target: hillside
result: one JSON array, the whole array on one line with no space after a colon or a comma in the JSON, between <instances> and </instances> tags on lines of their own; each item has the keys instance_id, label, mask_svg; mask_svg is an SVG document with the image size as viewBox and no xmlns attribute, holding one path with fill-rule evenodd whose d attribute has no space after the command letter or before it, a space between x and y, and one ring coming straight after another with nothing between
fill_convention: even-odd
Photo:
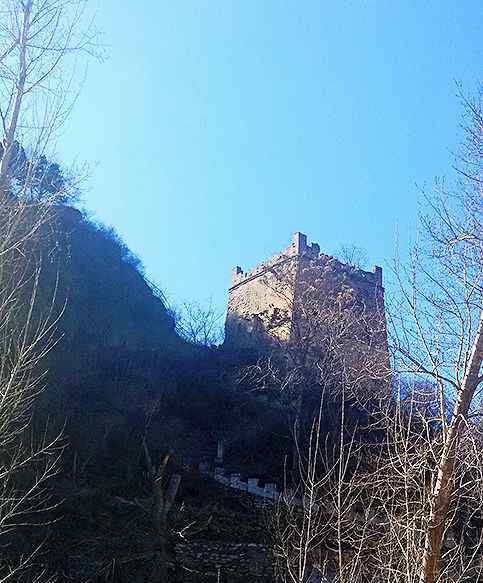
<instances>
[{"instance_id":1,"label":"hillside","mask_svg":"<svg viewBox=\"0 0 483 583\"><path fill-rule=\"evenodd\" d=\"M56 211L57 263L60 275L60 299L66 301L65 311L59 323L59 330L62 334L64 349L72 345L83 347L86 351L120 347L133 350L153 350L162 348L176 340L173 321L161 294L152 287L143 276L137 259L112 231L96 224L71 207L59 206Z\"/></svg>"}]
</instances>

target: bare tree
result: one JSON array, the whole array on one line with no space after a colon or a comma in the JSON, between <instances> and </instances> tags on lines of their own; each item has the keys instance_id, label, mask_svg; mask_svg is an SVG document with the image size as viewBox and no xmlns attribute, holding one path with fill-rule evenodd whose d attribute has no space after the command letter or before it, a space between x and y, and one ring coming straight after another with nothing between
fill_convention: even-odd
<instances>
[{"instance_id":1,"label":"bare tree","mask_svg":"<svg viewBox=\"0 0 483 583\"><path fill-rule=\"evenodd\" d=\"M435 452L440 451L442 438L436 419L427 417L425 406L419 399L417 390L411 390L404 399L388 403L372 414L370 422L364 426L348 427L345 408L339 408L338 435L327 437L323 411L334 399L322 390L319 412L311 427L310 438L301 448L298 469L300 478L295 487L287 487L270 515L269 525L273 535L278 577L281 581L295 583L316 581L390 583L400 582L415 583L419 581L431 490L428 477L435 466ZM444 560L441 567L440 580L454 582L479 581L483 575L481 556L483 548L483 483L481 437L474 429L467 428L462 434L454 479L454 499L445 528Z\"/></svg>"},{"instance_id":2,"label":"bare tree","mask_svg":"<svg viewBox=\"0 0 483 583\"><path fill-rule=\"evenodd\" d=\"M323 426L328 421L323 409L334 402L330 391L322 386L318 411L312 423L308 439L302 444L296 434L296 445L299 450L297 471L298 479L293 481L287 473L284 491L270 515L269 526L273 536L277 578L285 583L301 583L309 581L320 581L321 576L337 577L336 581L357 581L355 566L347 561L343 551L347 541L351 539L355 542L354 529L358 522L353 518L352 508L357 499L353 481L353 465L360 456L360 446L354 442L354 433L347 432L344 427L344 403L339 410L340 417L334 425L337 433L329 436Z\"/></svg>"},{"instance_id":3,"label":"bare tree","mask_svg":"<svg viewBox=\"0 0 483 583\"><path fill-rule=\"evenodd\" d=\"M341 417L338 449L327 451L320 421L313 423L309 440L304 442L295 434L296 443L300 443L298 497L284 496L278 506L274 521L277 554L282 563L282 581L311 581L313 567L337 581L408 582L430 583L478 581L483 577L482 551L483 539L483 466L481 432L473 421L480 414L481 398L483 342L482 305L482 235L481 142L482 130L481 103L465 100L468 141L458 159L458 180L454 191L438 181L436 193L426 198L429 211L422 219L422 228L408 267L394 266L401 293L390 317L397 369L412 385L409 390L396 385L394 398L371 410L377 441L355 442L355 434L347 433L347 420ZM324 389L330 369L342 394L351 394L353 385L373 376L376 352L362 350L362 359L352 354L350 344L340 343L336 358L321 368L320 388ZM326 338L334 338L334 330L343 325L345 315L336 317ZM309 336L315 339L318 322L311 330ZM322 352L314 361L325 361Z\"/></svg>"},{"instance_id":4,"label":"bare tree","mask_svg":"<svg viewBox=\"0 0 483 583\"><path fill-rule=\"evenodd\" d=\"M0 35L0 112L3 133L0 161L0 183L2 195L13 189L24 194L28 192L36 172L38 162L52 144L58 130L66 120L78 93L77 57L83 53L100 56L96 33L87 17L85 0L2 0L0 7L1 20Z\"/></svg>"},{"instance_id":5,"label":"bare tree","mask_svg":"<svg viewBox=\"0 0 483 583\"><path fill-rule=\"evenodd\" d=\"M150 516L154 528L155 536L153 547L153 561L152 576L154 581L162 581L166 580L168 569L167 541L168 537L168 516L176 497L181 480L181 476L178 472L167 476L167 468L170 457L169 453L165 455L158 466L153 463L145 440L143 446L149 482L152 490L150 499L146 502L137 501L138 505Z\"/></svg>"},{"instance_id":6,"label":"bare tree","mask_svg":"<svg viewBox=\"0 0 483 583\"><path fill-rule=\"evenodd\" d=\"M364 269L367 263L367 254L365 250L355 245L351 244L342 244L337 254L337 255L342 262L351 267L358 269Z\"/></svg>"},{"instance_id":7,"label":"bare tree","mask_svg":"<svg viewBox=\"0 0 483 583\"><path fill-rule=\"evenodd\" d=\"M64 122L77 93L74 61L79 54L95 52L95 37L90 22L86 21L85 2L68 0L1 0L0 5L0 189L0 517L0 539L7 549L0 561L0 581L40 579L45 573L31 571L32 564L42 547L32 535L32 545L24 547L15 538L21 529L48 521L49 496L47 487L50 479L57 471L62 447L60 435L49 438L49 431L37 432L32 424L32 408L45 382L44 358L58 339L55 333L56 323L61 313L56 301L57 277L45 287L44 263L54 261L51 235L56 202L63 197L63 184L49 184L48 194L40 199L31 195L49 169L44 156L52 146L57 131Z\"/></svg>"},{"instance_id":8,"label":"bare tree","mask_svg":"<svg viewBox=\"0 0 483 583\"><path fill-rule=\"evenodd\" d=\"M466 127L468 140L458 161L458 181L452 191L442 182L436 183L436 193L426 197L430 210L422 221L422 236L413 249L409 268L405 270L397 264L396 271L403 300L393 320L395 344L400 360L400 366L405 370L432 378L439 389L439 418L442 428L442 443L435 456L425 542L420 578L420 583L434 583L440 579L442 553L450 510L455 498L455 476L458 454L464 429L470 421L472 406L479 401L482 380L481 367L483 352L483 238L482 223L483 197L481 173L483 126L480 100L475 102L465 100L466 114L471 118ZM448 396L452 402L452 410L447 410Z\"/></svg>"},{"instance_id":9,"label":"bare tree","mask_svg":"<svg viewBox=\"0 0 483 583\"><path fill-rule=\"evenodd\" d=\"M48 481L57 472L62 446L60 435L49 436L49 430L36 436L31 421L32 407L44 383L43 359L56 341L55 328L59 313L54 310L55 290L47 297L41 293L42 249L46 226L49 216L49 203L26 207L22 201L12 198L4 201L0 208L0 323L0 457L1 461L0 478L0 538L4 545L21 528L48 520L43 517L49 505ZM40 551L41 546L37 545L28 552L26 548L19 547L16 552L3 554L0 563L0 582L22 576L34 555Z\"/></svg>"},{"instance_id":10,"label":"bare tree","mask_svg":"<svg viewBox=\"0 0 483 583\"><path fill-rule=\"evenodd\" d=\"M221 312L217 310L212 301L205 306L195 302L190 303L188 302L183 303L180 309L175 312L176 328L178 332L185 340L196 345L209 346L219 345L223 339L223 332L220 324L222 316Z\"/></svg>"}]
</instances>

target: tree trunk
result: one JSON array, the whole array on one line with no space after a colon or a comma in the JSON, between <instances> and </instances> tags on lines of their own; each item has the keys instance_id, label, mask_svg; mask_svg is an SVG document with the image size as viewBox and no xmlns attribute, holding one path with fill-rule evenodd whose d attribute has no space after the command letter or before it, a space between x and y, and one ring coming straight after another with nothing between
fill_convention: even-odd
<instances>
[{"instance_id":1,"label":"tree trunk","mask_svg":"<svg viewBox=\"0 0 483 583\"><path fill-rule=\"evenodd\" d=\"M437 478L433 488L431 499L431 509L426 533L420 578L420 583L437 583L440 574L442 549L449 508L452 500L453 488L452 483L455 465L455 457L459 443L461 423L466 418L476 390L481 379L479 375L483 353L483 313L482 313L477 331L469 357L467 368L454 409L452 419L444 443L439 464Z\"/></svg>"},{"instance_id":2,"label":"tree trunk","mask_svg":"<svg viewBox=\"0 0 483 583\"><path fill-rule=\"evenodd\" d=\"M9 168L20 114L27 76L27 44L31 13L32 1L30 0L22 7L22 23L19 41L19 70L11 119L4 139L3 148L3 155L0 161L0 193L7 193L10 183Z\"/></svg>"},{"instance_id":3,"label":"tree trunk","mask_svg":"<svg viewBox=\"0 0 483 583\"><path fill-rule=\"evenodd\" d=\"M175 500L182 477L178 474L172 474L165 492L163 485L163 475L166 464L163 465L154 485L154 522L156 539L155 544L155 554L152 572L151 576L154 583L162 583L167 580L168 568L168 555L167 551L168 533L168 526L167 522L168 514ZM168 458L165 458L167 464Z\"/></svg>"}]
</instances>

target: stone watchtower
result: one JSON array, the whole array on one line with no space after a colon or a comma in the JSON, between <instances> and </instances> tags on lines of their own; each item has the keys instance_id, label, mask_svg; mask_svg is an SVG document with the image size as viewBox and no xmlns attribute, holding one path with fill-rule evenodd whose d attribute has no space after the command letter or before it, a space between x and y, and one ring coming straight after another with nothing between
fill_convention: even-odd
<instances>
[{"instance_id":1,"label":"stone watchtower","mask_svg":"<svg viewBox=\"0 0 483 583\"><path fill-rule=\"evenodd\" d=\"M245 273L238 265L232 271L225 330L225 347L235 350L246 348L261 349L292 340L294 336L294 322L302 316L298 313L303 302L305 290L309 289L322 297L342 293L349 289L352 298L361 308L359 313L377 315L383 323L379 344L387 350L384 309L384 291L382 285L382 269L376 266L371 272L344 264L332 256L321 253L319 245L315 243L308 244L306 235L296 232L290 245Z\"/></svg>"}]
</instances>

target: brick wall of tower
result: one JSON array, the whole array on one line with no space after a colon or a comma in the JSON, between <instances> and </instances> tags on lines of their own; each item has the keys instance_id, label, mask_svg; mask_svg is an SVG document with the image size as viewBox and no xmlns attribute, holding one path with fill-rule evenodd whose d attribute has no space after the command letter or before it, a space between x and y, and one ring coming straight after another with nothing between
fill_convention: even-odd
<instances>
[{"instance_id":1,"label":"brick wall of tower","mask_svg":"<svg viewBox=\"0 0 483 583\"><path fill-rule=\"evenodd\" d=\"M262 347L274 342L287 341L293 332L294 305L301 307L294 300L296 296L300 298L303 289L314 289L321 294L334 294L344 290L366 308L365 312L384 317L384 291L382 285L382 269L376 266L372 272L351 267L342 263L332 256L321 253L317 243L308 244L306 235L296 232L290 245L246 273L239 266L233 270L228 302L225 336L225 345L231 348ZM385 343L385 327L380 340Z\"/></svg>"},{"instance_id":2,"label":"brick wall of tower","mask_svg":"<svg viewBox=\"0 0 483 583\"><path fill-rule=\"evenodd\" d=\"M344 264L330 255L320 254L318 258L311 259L301 258L296 278L293 311L297 322L292 331L292 340L297 343L297 335L305 337L331 334L331 326L338 330L333 341L339 345L346 364L355 368L355 361L350 362L350 353L356 359L365 358L364 366L371 368L377 359L381 374L389 370L389 362L384 297L384 289L382 283L382 269L377 266L370 272ZM309 321L304 326L304 318Z\"/></svg>"},{"instance_id":3,"label":"brick wall of tower","mask_svg":"<svg viewBox=\"0 0 483 583\"><path fill-rule=\"evenodd\" d=\"M295 281L298 263L302 256L317 257L320 249L316 244L308 245L306 236L296 232L290 245L246 273L239 267L233 268L229 292L227 316L225 328L225 346L233 348L241 348L260 347L261 344L288 340L290 335Z\"/></svg>"}]
</instances>

